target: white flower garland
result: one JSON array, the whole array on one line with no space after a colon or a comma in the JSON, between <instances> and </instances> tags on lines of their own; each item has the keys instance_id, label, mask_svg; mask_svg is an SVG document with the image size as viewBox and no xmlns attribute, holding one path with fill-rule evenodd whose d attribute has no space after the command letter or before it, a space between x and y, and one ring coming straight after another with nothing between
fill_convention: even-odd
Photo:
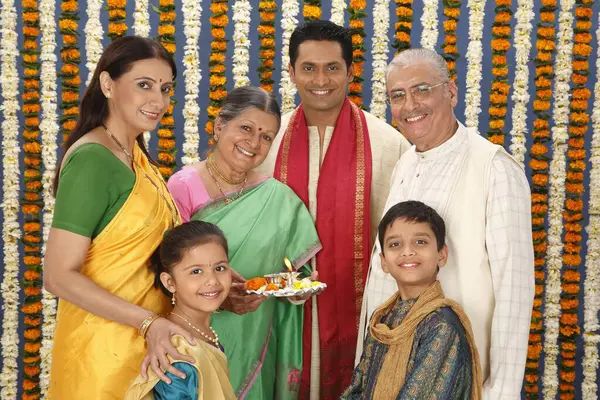
<instances>
[{"instance_id":1,"label":"white flower garland","mask_svg":"<svg viewBox=\"0 0 600 400\"><path fill-rule=\"evenodd\" d=\"M19 340L18 330L19 300L20 287L18 275L20 265L18 245L21 235L21 230L18 222L20 178L19 159L20 148L18 138L20 129L17 114L20 110L19 101L19 78L17 67L18 48L17 17L14 0L2 0L1 4L0 25L2 32L0 43L0 82L2 101L3 120L1 125L3 166L3 203L2 234L3 240L4 274L1 286L1 290L3 302L2 335L1 339L3 367L0 376L0 398L7 400L17 399Z\"/></svg>"},{"instance_id":2,"label":"white flower garland","mask_svg":"<svg viewBox=\"0 0 600 400\"><path fill-rule=\"evenodd\" d=\"M386 73L388 58L389 43L388 34L389 25L390 21L389 4L387 0L376 0L373 9L373 27L374 31L372 41L373 45L372 52L373 61L372 88L372 98L369 111L378 118L385 119L387 106L386 101L387 94L386 87Z\"/></svg>"},{"instance_id":3,"label":"white flower garland","mask_svg":"<svg viewBox=\"0 0 600 400\"><path fill-rule=\"evenodd\" d=\"M298 23L297 17L300 10L298 0L283 0L281 8L282 45L281 56L282 54L280 87L279 91L281 98L282 112L285 113L291 111L296 107L295 102L295 97L297 90L290 77L288 69L290 61L288 52L289 50L289 43L291 35Z\"/></svg>"},{"instance_id":4,"label":"white flower garland","mask_svg":"<svg viewBox=\"0 0 600 400\"><path fill-rule=\"evenodd\" d=\"M56 33L55 13L56 5L55 0L40 0L39 6L40 12L41 47L41 101L42 118L40 125L42 144L42 158L44 166L44 170L42 178L44 207L43 214L43 241L42 254L45 254L46 244L52 221L55 203L52 188L57 161L57 139L59 131L57 108L57 71L56 66L57 58L55 54L57 46L55 37ZM49 384L49 379L54 333L56 320L57 300L52 294L43 289L42 302L43 325L42 329L42 340L40 352L41 361L40 386L42 397L45 397Z\"/></svg>"},{"instance_id":5,"label":"white flower garland","mask_svg":"<svg viewBox=\"0 0 600 400\"><path fill-rule=\"evenodd\" d=\"M87 9L88 20L85 27L86 57L86 65L88 69L88 74L86 82L86 86L89 85L95 70L97 64L102 54L103 50L102 40L104 33L100 19L100 15L103 4L103 0L88 0Z\"/></svg>"},{"instance_id":6,"label":"white flower garland","mask_svg":"<svg viewBox=\"0 0 600 400\"><path fill-rule=\"evenodd\" d=\"M515 15L517 22L514 35L514 44L516 51L516 67L512 99L514 103L512 113L512 118L511 141L510 150L514 158L523 166L526 152L527 116L527 108L530 100L529 87L529 57L532 46L531 37L531 33L533 28L531 22L534 16L533 7L533 2L530 0L518 0L518 9Z\"/></svg>"},{"instance_id":7,"label":"white flower garland","mask_svg":"<svg viewBox=\"0 0 600 400\"><path fill-rule=\"evenodd\" d=\"M466 78L466 92L465 101L466 105L465 112L465 123L467 127L478 127L478 120L481 109L481 89L480 84L482 77L482 64L483 52L482 43L485 0L468 0L469 16L469 42L466 55L468 64Z\"/></svg>"},{"instance_id":8,"label":"white flower garland","mask_svg":"<svg viewBox=\"0 0 600 400\"><path fill-rule=\"evenodd\" d=\"M148 0L135 0L135 9L133 15L134 21L133 26L134 34L138 36L147 37L149 36L151 28L149 18L149 4Z\"/></svg>"},{"instance_id":9,"label":"white flower garland","mask_svg":"<svg viewBox=\"0 0 600 400\"><path fill-rule=\"evenodd\" d=\"M331 14L330 21L340 26L344 26L345 20L344 13L347 7L345 0L332 0L331 7ZM386 35L387 37L387 30Z\"/></svg>"},{"instance_id":10,"label":"white flower garland","mask_svg":"<svg viewBox=\"0 0 600 400\"><path fill-rule=\"evenodd\" d=\"M250 81L248 77L250 60L249 53L250 42L249 37L252 7L249 0L237 0L232 7L233 11L234 30L233 39L234 43L233 66L233 71L234 87L246 86L250 85Z\"/></svg>"},{"instance_id":11,"label":"white flower garland","mask_svg":"<svg viewBox=\"0 0 600 400\"><path fill-rule=\"evenodd\" d=\"M182 161L185 166L199 161L199 143L200 135L198 127L198 122L200 111L197 101L199 93L199 87L202 76L201 74L198 47L201 28L201 15L202 11L201 2L196 0L183 0L182 5L184 32L186 39L183 58L186 95L185 96L185 105L183 111L184 121L184 142L182 147L184 154Z\"/></svg>"},{"instance_id":12,"label":"white flower garland","mask_svg":"<svg viewBox=\"0 0 600 400\"><path fill-rule=\"evenodd\" d=\"M421 43L421 47L432 50L435 50L437 43L439 34L438 27L438 7L439 5L438 0L423 0L423 13L421 17L422 30Z\"/></svg>"},{"instance_id":13,"label":"white flower garland","mask_svg":"<svg viewBox=\"0 0 600 400\"><path fill-rule=\"evenodd\" d=\"M559 383L557 359L559 352L558 338L559 334L559 319L561 312L560 300L561 290L561 277L563 245L562 239L563 225L563 211L566 195L564 184L566 180L566 155L568 135L570 86L570 80L572 73L573 14L574 0L564 0L560 2L559 24L557 38L557 55L554 66L555 74L555 88L553 92L553 118L555 125L552 130L553 151L549 171L548 249L546 258L547 266L547 272L545 299L545 328L544 345L545 357L544 361L545 367L542 380L543 388L543 398L551 399L556 397Z\"/></svg>"},{"instance_id":14,"label":"white flower garland","mask_svg":"<svg viewBox=\"0 0 600 400\"><path fill-rule=\"evenodd\" d=\"M600 24L596 34L597 41L596 48L598 53L596 79L594 91L594 106L592 114L592 124L593 130L591 154L590 190L589 211L590 220L586 230L588 234L587 249L585 264L586 269L584 287L584 332L583 336L584 344L582 396L582 400L598 400L598 390L597 383L599 363L599 349L600 337L596 332L600 327L598 315L600 311Z\"/></svg>"}]
</instances>

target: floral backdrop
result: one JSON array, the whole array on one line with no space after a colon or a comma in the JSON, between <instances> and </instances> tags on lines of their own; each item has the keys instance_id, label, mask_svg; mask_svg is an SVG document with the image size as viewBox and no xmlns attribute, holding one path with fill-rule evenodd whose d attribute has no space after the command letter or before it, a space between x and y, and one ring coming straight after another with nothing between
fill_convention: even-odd
<instances>
[{"instance_id":1,"label":"floral backdrop","mask_svg":"<svg viewBox=\"0 0 600 400\"><path fill-rule=\"evenodd\" d=\"M157 37L175 57L180 71L171 106L156 130L145 137L166 179L180 166L198 161L210 147L213 122L228 90L238 85L258 85L277 94L285 111L293 109L299 100L286 70L290 35L299 21L324 18L352 28L356 77L349 87L350 99L379 117L390 120L385 101L385 67L395 53L416 46L434 49L443 54L461 92L456 116L493 142L505 146L524 167L532 184L533 242L535 250L536 288L523 397L533 399L598 399L600 282L600 98L599 27L600 2L589 0L336 0L326 1L314 0L106 0L0 0L0 112L2 147L2 234L3 262L0 266L2 318L1 322L0 399L43 399L47 390L57 300L42 289L44 247L53 213L52 181L62 142L74 129L78 115L78 102L103 50L110 41L127 34Z\"/></svg>"}]
</instances>

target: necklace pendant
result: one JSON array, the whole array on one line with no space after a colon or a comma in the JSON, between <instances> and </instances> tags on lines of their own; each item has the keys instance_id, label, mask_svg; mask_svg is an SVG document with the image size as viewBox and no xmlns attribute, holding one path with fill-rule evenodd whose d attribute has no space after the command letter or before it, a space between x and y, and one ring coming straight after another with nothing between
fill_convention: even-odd
<instances>
[{"instance_id":1,"label":"necklace pendant","mask_svg":"<svg viewBox=\"0 0 600 400\"><path fill-rule=\"evenodd\" d=\"M224 203L226 204L230 204L232 201L232 199L230 198L225 198Z\"/></svg>"}]
</instances>

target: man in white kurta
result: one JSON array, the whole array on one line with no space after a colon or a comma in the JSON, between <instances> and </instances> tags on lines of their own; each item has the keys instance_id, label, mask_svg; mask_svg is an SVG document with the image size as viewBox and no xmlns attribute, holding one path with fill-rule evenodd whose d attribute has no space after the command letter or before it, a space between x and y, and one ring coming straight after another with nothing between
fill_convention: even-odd
<instances>
[{"instance_id":1,"label":"man in white kurta","mask_svg":"<svg viewBox=\"0 0 600 400\"><path fill-rule=\"evenodd\" d=\"M351 49L351 38L347 30L325 21L305 24L297 28L290 41L290 75L298 90L308 131L308 207L314 219L318 222L317 208L318 186L323 185L336 185L336 182L324 182L321 172L326 155L330 152L338 117L344 104L349 104L346 95L347 85L352 80ZM358 111L364 116L369 135L371 166L371 188L360 188L370 190L370 228L371 235L368 250L372 246L388 193L391 174L395 164L410 145L395 129L367 112ZM341 343L344 348L340 360L350 354L350 366L341 361L335 375L322 371L320 340L318 298L314 298L311 307L312 337L308 344L311 348L310 365L305 358L303 368L310 370L310 399L337 399L351 379L354 344ZM259 169L267 175L273 175L282 144L292 112L282 117L281 130L272 144L270 153ZM356 321L350 320L353 330L352 337L357 338L361 299L357 298L339 299L349 303L357 302ZM314 259L311 266L317 271L332 266L318 265ZM352 253L352 243L341 243L337 245L347 246L348 251ZM351 165L339 165L338 168L351 171ZM347 265L348 273L352 273L353 265ZM299 398L306 398L305 389ZM305 166L290 166L290 168L302 168ZM361 298L363 288L360 282ZM348 314L347 319L354 318ZM347 195L354 196L354 192Z\"/></svg>"},{"instance_id":2,"label":"man in white kurta","mask_svg":"<svg viewBox=\"0 0 600 400\"><path fill-rule=\"evenodd\" d=\"M484 379L483 399L519 399L524 375L534 291L534 261L531 231L530 194L528 182L521 166L499 146L491 144L473 129L468 129L454 118L453 110L457 100L456 84L450 81L443 59L430 50L412 49L398 55L389 66L387 84L393 116L400 129L414 145L395 166L388 199L384 211L401 201L420 200L433 208L445 219L448 235L449 257L447 265L440 271L439 278L446 296L458 302L465 310L471 322L480 356ZM397 291L395 280L381 270L378 243L372 255L370 270L363 301L357 358L362 353L362 342L369 319L377 307Z\"/></svg>"}]
</instances>

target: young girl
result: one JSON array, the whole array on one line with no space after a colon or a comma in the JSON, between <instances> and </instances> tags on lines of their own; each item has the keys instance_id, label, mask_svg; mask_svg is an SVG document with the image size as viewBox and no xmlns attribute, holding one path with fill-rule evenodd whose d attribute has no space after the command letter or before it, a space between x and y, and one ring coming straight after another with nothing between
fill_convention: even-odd
<instances>
[{"instance_id":1,"label":"young girl","mask_svg":"<svg viewBox=\"0 0 600 400\"><path fill-rule=\"evenodd\" d=\"M152 261L156 276L155 282L171 300L173 307L167 318L190 332L197 340L196 345L190 345L179 335L172 337L172 343L180 353L190 356L195 360L193 364L170 359L172 365L186 375L183 379L168 372L166 374L171 380L170 384L161 381L153 372L149 372L148 381L138 375L126 394L126 400L208 399L215 400L228 400L236 398L229 380L227 360L217 334L210 326L211 314L216 311L227 297L231 286L231 268L228 263L228 247L224 234L216 225L201 221L192 221L183 224L167 232L159 248Z\"/></svg>"}]
</instances>

